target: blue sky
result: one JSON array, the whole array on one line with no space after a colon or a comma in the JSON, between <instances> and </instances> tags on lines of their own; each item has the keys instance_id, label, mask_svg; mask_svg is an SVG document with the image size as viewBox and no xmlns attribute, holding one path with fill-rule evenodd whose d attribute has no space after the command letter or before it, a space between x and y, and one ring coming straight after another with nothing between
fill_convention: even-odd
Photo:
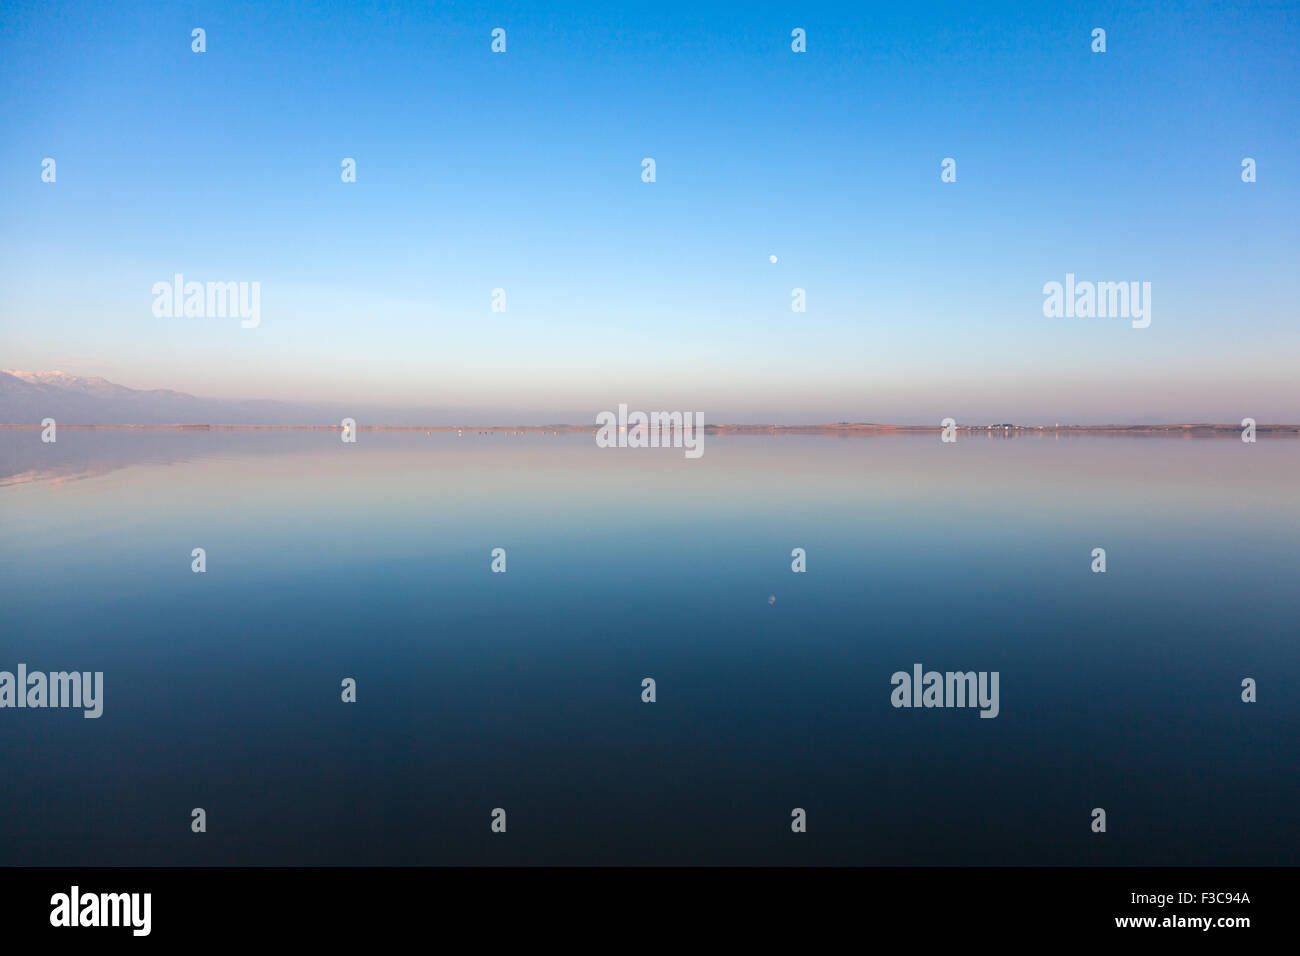
<instances>
[{"instance_id":1,"label":"blue sky","mask_svg":"<svg viewBox=\"0 0 1300 956\"><path fill-rule=\"evenodd\" d=\"M210 396L452 407L525 421L587 420L616 404L703 411L707 421L1087 421L1220 420L1299 421L1300 6L1296 4L944 4L913 7L861 4L3 4L0 143L0 366L62 370ZM1045 319L1041 286L1070 272L1086 280L1152 282L1152 326L1137 331L1122 319ZM178 272L195 281L260 281L262 323L154 317L150 287ZM942 158L957 159L957 183L940 183ZM207 30L207 53L190 52L191 28ZM1107 29L1107 53L1090 52L1092 28ZM357 159L357 183L340 182L342 158ZM791 312L791 288L807 289L807 313ZM792 28L807 30L808 53L790 51ZM641 182L641 158L656 158L657 183ZM490 52L492 28L507 30L507 53ZM39 180L45 156L57 159L57 183ZM1240 181L1245 156L1257 159L1258 182ZM489 311L495 287L507 290L507 313Z\"/></svg>"}]
</instances>

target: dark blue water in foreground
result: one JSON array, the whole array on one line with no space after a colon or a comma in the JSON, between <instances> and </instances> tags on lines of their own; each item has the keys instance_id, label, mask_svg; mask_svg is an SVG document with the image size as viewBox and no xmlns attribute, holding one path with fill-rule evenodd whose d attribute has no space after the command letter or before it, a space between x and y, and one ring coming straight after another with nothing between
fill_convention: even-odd
<instances>
[{"instance_id":1,"label":"dark blue water in foreground","mask_svg":"<svg viewBox=\"0 0 1300 956\"><path fill-rule=\"evenodd\" d=\"M1259 442L1120 437L985 439L709 436L699 461L672 450L597 449L589 435L364 433L353 447L327 432L67 431L44 447L36 430L0 432L0 669L104 671L104 713L0 708L0 864L473 864L477 863L1294 864L1300 857L1299 440L1261 436ZM920 662L926 669L1000 672L1000 711L892 708L890 675ZM1107 549L1107 573L1090 572L1092 548ZM807 550L807 574L791 573L792 548ZM207 573L191 573L192 548L207 549ZM495 547L507 549L507 574L489 571ZM193 807L207 810L207 833L190 832ZM342 678L356 678L357 703L340 701ZM1258 703L1241 702L1244 677L1258 681ZM1107 833L1091 832L1092 808L1107 810ZM807 810L807 833L790 832L794 807ZM507 833L489 831L495 807L507 810ZM657 681L657 702L641 702L642 678Z\"/></svg>"}]
</instances>

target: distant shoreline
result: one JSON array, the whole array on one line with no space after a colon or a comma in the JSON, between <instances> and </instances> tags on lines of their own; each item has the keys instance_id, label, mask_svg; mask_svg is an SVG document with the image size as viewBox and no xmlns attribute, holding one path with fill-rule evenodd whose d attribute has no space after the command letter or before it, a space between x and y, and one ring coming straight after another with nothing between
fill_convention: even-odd
<instances>
[{"instance_id":1,"label":"distant shoreline","mask_svg":"<svg viewBox=\"0 0 1300 956\"><path fill-rule=\"evenodd\" d=\"M1240 435L1243 425L1196 423L1191 424L1123 425L955 425L955 431L969 433L1012 434L1040 434L1079 433ZM861 435L907 433L936 433L944 431L942 425L900 425L865 423L838 423L803 425L743 424L704 425L705 434L806 434ZM237 425L213 424L133 425L129 424L91 425L58 423L60 429L220 431L338 431L341 425ZM358 431L493 432L595 432L599 426L566 424L528 425L394 426L357 424ZM1256 433L1300 434L1300 424L1256 424ZM41 429L40 424L0 424L0 429Z\"/></svg>"}]
</instances>

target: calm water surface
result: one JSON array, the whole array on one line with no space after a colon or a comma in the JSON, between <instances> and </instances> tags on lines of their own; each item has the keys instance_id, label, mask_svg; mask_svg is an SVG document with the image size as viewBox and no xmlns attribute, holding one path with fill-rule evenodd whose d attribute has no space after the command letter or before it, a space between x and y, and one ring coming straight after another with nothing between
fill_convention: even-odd
<instances>
[{"instance_id":1,"label":"calm water surface","mask_svg":"<svg viewBox=\"0 0 1300 956\"><path fill-rule=\"evenodd\" d=\"M92 721L73 710L0 709L0 864L846 863L851 864L1293 864L1300 858L1299 441L1112 437L962 438L947 446L934 437L708 436L699 461L677 450L597 449L590 435L363 432L354 446L330 432L61 431L56 445L41 445L39 430L0 430L0 669L104 671L104 714ZM919 662L928 669L1000 672L1000 715L986 720L973 709L894 709L890 676ZM491 549L507 549L508 573L490 573ZM1091 808L1107 809L1108 833L1090 832ZM489 832L494 807L507 809L508 833ZM207 810L208 833L190 833L193 807ZM808 833L790 833L793 807L808 812ZM1242 678L1258 681L1258 703L1241 702ZM357 703L340 702L342 678L357 680ZM1090 573L1094 547L1107 549L1107 573ZM790 572L794 547L807 550L807 574ZM191 573L193 548L207 549L207 573ZM657 681L657 702L641 703L642 678Z\"/></svg>"}]
</instances>

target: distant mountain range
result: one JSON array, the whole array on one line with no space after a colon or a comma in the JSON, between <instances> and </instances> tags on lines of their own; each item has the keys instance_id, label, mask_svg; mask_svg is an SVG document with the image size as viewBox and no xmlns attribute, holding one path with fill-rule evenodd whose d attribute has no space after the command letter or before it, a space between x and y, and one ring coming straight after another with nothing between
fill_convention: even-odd
<instances>
[{"instance_id":1,"label":"distant mountain range","mask_svg":"<svg viewBox=\"0 0 1300 956\"><path fill-rule=\"evenodd\" d=\"M335 402L298 403L268 400L225 400L199 397L175 390L130 388L99 377L82 377L59 371L31 371L0 369L0 425L39 425L44 418L52 418L61 426L162 426L195 425L261 427L337 427L343 418L354 418L361 428L380 425L404 427L455 426L469 421L512 420L516 414L500 409L470 410L427 405L409 406Z\"/></svg>"},{"instance_id":2,"label":"distant mountain range","mask_svg":"<svg viewBox=\"0 0 1300 956\"><path fill-rule=\"evenodd\" d=\"M202 398L168 389L132 389L98 377L81 377L58 371L26 371L9 369L0 371L0 424L38 424L47 416L62 425L172 425L206 423L264 425L322 424L340 419L346 412L334 416L334 409L268 401L228 401Z\"/></svg>"}]
</instances>

